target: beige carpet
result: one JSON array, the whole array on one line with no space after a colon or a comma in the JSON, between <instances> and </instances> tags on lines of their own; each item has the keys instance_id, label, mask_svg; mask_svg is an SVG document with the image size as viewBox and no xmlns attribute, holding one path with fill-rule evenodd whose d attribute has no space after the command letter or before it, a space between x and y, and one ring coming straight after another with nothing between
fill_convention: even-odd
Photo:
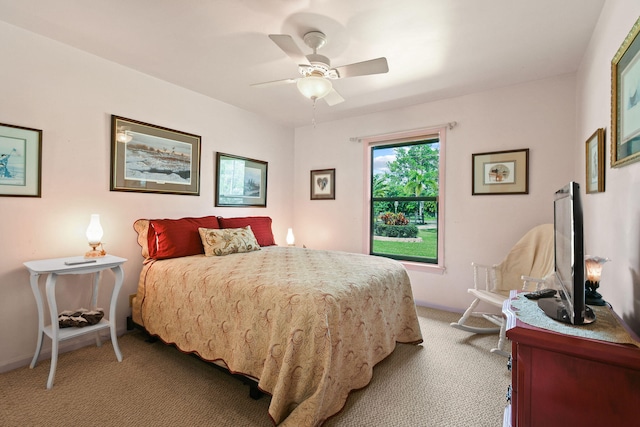
<instances>
[{"instance_id":1,"label":"beige carpet","mask_svg":"<svg viewBox=\"0 0 640 427\"><path fill-rule=\"evenodd\" d=\"M256 401L248 397L248 387L225 373L159 342L148 344L141 332L132 332L118 339L125 360L117 362L109 340L101 347L92 346L60 355L53 390L45 388L50 365L48 360L40 361L34 369L22 368L0 375L0 425L9 426L272 426L268 412L269 396ZM420 323L425 341L421 346L399 345L392 355L375 367L373 381L364 389L353 392L342 411L326 422L323 426L380 426L406 427L452 426L494 427L501 425L507 387L510 381L505 358L488 352L498 340L496 335L476 336L451 328L449 323L458 319L458 314L419 307Z\"/></svg>"}]
</instances>

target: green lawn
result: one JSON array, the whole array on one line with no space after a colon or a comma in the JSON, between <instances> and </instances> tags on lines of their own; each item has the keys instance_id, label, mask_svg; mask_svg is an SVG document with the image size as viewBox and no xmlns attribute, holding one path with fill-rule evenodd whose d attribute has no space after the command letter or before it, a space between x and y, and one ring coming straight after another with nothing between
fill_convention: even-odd
<instances>
[{"instance_id":1,"label":"green lawn","mask_svg":"<svg viewBox=\"0 0 640 427\"><path fill-rule=\"evenodd\" d=\"M376 254L382 254L403 255L415 257L436 258L437 256L437 230L433 229L419 229L418 236L422 238L422 242L418 243L414 242L400 242L373 240L373 252Z\"/></svg>"}]
</instances>

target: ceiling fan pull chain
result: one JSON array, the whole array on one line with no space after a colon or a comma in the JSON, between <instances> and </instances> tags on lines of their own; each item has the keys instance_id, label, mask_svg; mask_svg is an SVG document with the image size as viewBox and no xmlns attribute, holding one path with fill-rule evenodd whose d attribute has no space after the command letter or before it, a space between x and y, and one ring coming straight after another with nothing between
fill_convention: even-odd
<instances>
[{"instance_id":1,"label":"ceiling fan pull chain","mask_svg":"<svg viewBox=\"0 0 640 427\"><path fill-rule=\"evenodd\" d=\"M316 97L313 97L312 100L313 106L312 119L312 123L314 130L316 127L316 121L315 117L316 107Z\"/></svg>"}]
</instances>

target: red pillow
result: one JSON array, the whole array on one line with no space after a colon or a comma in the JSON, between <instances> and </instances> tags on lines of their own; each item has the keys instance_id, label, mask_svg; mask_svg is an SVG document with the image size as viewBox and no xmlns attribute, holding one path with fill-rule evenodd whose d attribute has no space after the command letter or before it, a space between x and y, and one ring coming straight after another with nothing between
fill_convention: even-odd
<instances>
[{"instance_id":1,"label":"red pillow","mask_svg":"<svg viewBox=\"0 0 640 427\"><path fill-rule=\"evenodd\" d=\"M251 229L255 236L258 243L261 247L276 245L271 227L272 221L271 217L255 216L251 216L249 217L225 218L219 217L218 220L221 228L242 228L247 226L251 226Z\"/></svg>"},{"instance_id":2,"label":"red pillow","mask_svg":"<svg viewBox=\"0 0 640 427\"><path fill-rule=\"evenodd\" d=\"M149 258L162 259L180 257L192 255L203 254L204 250L198 229L203 228L216 229L220 228L217 216L206 216L208 217L172 219L160 219L150 220L148 236Z\"/></svg>"}]
</instances>

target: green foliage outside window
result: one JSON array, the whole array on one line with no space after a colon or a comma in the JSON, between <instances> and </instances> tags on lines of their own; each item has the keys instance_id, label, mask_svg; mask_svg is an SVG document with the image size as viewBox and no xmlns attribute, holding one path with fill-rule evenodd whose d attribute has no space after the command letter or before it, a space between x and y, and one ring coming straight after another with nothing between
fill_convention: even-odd
<instances>
[{"instance_id":1,"label":"green foliage outside window","mask_svg":"<svg viewBox=\"0 0 640 427\"><path fill-rule=\"evenodd\" d=\"M416 238L418 234L418 230L417 226L413 225L389 225L382 223L376 223L375 226L374 234L378 236L390 237L405 238Z\"/></svg>"},{"instance_id":2,"label":"green foliage outside window","mask_svg":"<svg viewBox=\"0 0 640 427\"><path fill-rule=\"evenodd\" d=\"M385 166L377 170L372 168L371 186L372 200L371 210L373 236L395 237L402 238L429 236L429 241L433 241L432 236L437 238L438 195L439 189L438 180L439 176L440 146L438 139L411 143L372 147L372 160L379 165L381 159L389 158ZM428 250L418 249L417 246L427 247L414 242L398 243L382 242L374 237L372 241L372 253L403 259L403 253L407 255L406 260L419 258L427 262L437 262L437 246L430 243ZM393 252L388 253L384 249L393 245ZM435 232L424 235L430 230Z\"/></svg>"}]
</instances>

